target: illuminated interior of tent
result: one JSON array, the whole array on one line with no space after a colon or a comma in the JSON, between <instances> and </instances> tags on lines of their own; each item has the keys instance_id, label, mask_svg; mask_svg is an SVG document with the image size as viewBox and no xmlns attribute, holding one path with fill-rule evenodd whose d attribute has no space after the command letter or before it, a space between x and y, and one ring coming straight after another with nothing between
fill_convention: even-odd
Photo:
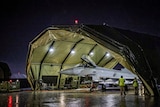
<instances>
[{"instance_id":1,"label":"illuminated interior of tent","mask_svg":"<svg viewBox=\"0 0 160 107\"><path fill-rule=\"evenodd\" d=\"M30 43L30 49L28 59L29 62L27 67L27 71L28 79L31 85L32 89L38 89L39 87L38 81L45 77L53 76L56 78L53 84L51 85L55 84L53 85L58 88L63 88L65 83L65 78L69 77L68 76L59 74L59 71L76 66L76 65L85 63L82 59L81 60L82 55L88 55L94 61L97 66L108 68L114 68L118 63L122 65L126 68L134 72L134 70L132 66L128 64L128 63L125 58L125 57L107 48L101 45L99 41L96 41L91 38L92 35L91 35L86 32L84 32L79 29L72 30L70 29L66 30L60 29L56 28L58 29L53 29L55 30L50 29L40 34L31 42ZM79 79L77 76L73 76L74 81ZM73 82L72 85L76 87L77 86L77 82Z\"/></svg>"}]
</instances>

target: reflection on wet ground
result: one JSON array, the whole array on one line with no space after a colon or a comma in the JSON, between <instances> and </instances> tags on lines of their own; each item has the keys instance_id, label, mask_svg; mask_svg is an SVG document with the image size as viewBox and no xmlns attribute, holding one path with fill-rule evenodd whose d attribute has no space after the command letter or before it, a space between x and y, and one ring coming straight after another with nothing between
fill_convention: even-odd
<instances>
[{"instance_id":1,"label":"reflection on wet ground","mask_svg":"<svg viewBox=\"0 0 160 107\"><path fill-rule=\"evenodd\" d=\"M129 93L124 97L125 96L120 96L119 91L115 91L97 92L91 92L93 93L86 92L66 91L22 91L21 92L7 93L0 93L0 107L153 107L157 106L156 107L160 106L160 99L157 99L153 97L138 96L132 95L134 94Z\"/></svg>"}]
</instances>

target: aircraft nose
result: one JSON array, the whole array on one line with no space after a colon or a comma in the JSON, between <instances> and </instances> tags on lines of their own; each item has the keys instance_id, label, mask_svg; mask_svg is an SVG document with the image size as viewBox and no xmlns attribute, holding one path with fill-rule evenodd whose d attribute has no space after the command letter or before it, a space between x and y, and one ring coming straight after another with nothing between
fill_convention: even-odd
<instances>
[{"instance_id":1,"label":"aircraft nose","mask_svg":"<svg viewBox=\"0 0 160 107\"><path fill-rule=\"evenodd\" d=\"M63 70L58 73L62 74L66 74L67 73L66 70Z\"/></svg>"},{"instance_id":2,"label":"aircraft nose","mask_svg":"<svg viewBox=\"0 0 160 107\"><path fill-rule=\"evenodd\" d=\"M61 71L58 73L63 74L64 74L64 71Z\"/></svg>"}]
</instances>

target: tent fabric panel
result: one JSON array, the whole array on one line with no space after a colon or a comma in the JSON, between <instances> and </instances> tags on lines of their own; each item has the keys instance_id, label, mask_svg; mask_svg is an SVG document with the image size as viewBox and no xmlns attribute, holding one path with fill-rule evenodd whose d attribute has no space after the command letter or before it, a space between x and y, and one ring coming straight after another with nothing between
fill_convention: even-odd
<instances>
[{"instance_id":1,"label":"tent fabric panel","mask_svg":"<svg viewBox=\"0 0 160 107\"><path fill-rule=\"evenodd\" d=\"M82 62L81 57L83 54L88 54L90 49L92 48L92 45L89 44L85 45L87 44L83 44L79 43L74 49L75 50L71 50L75 52L76 53L72 53L72 51L70 54L63 65L63 66L66 65L73 65L78 64Z\"/></svg>"},{"instance_id":2,"label":"tent fabric panel","mask_svg":"<svg viewBox=\"0 0 160 107\"><path fill-rule=\"evenodd\" d=\"M43 76L41 75L59 75L59 73L58 73L60 69L60 66L56 66L43 64L42 67L40 78Z\"/></svg>"},{"instance_id":3,"label":"tent fabric panel","mask_svg":"<svg viewBox=\"0 0 160 107\"><path fill-rule=\"evenodd\" d=\"M105 67L106 64L107 66L107 64L110 60L115 59L111 56L109 56L109 57L105 55L105 56L102 61L98 64L98 66Z\"/></svg>"},{"instance_id":4,"label":"tent fabric panel","mask_svg":"<svg viewBox=\"0 0 160 107\"><path fill-rule=\"evenodd\" d=\"M31 65L32 70L34 71L33 74L35 76L33 76L35 80L38 80L39 75L38 77L40 67L41 66L37 64L35 65Z\"/></svg>"},{"instance_id":5,"label":"tent fabric panel","mask_svg":"<svg viewBox=\"0 0 160 107\"><path fill-rule=\"evenodd\" d=\"M67 55L63 53L69 53L70 51L70 50L74 44L75 43L70 43L61 41L57 41L56 43L55 41L53 48L52 47L53 51L51 52L49 52L49 53L46 58L45 57L44 63L48 63L61 64L63 60L66 56Z\"/></svg>"},{"instance_id":6,"label":"tent fabric panel","mask_svg":"<svg viewBox=\"0 0 160 107\"><path fill-rule=\"evenodd\" d=\"M93 54L94 55L90 55L91 59L96 63L98 63L99 60L104 56L107 51L108 50L104 49L100 46L99 45L99 44L92 50ZM110 55L110 57L111 57L111 56Z\"/></svg>"},{"instance_id":7,"label":"tent fabric panel","mask_svg":"<svg viewBox=\"0 0 160 107\"><path fill-rule=\"evenodd\" d=\"M49 47L51 43L47 44L44 46L39 47L34 49L33 53L32 54L32 62L34 63L35 61L35 63L39 62L40 63L45 56L45 55L49 49Z\"/></svg>"},{"instance_id":8,"label":"tent fabric panel","mask_svg":"<svg viewBox=\"0 0 160 107\"><path fill-rule=\"evenodd\" d=\"M111 69L115 67L118 63L119 62L115 59L114 59L109 62L104 66L103 67Z\"/></svg>"}]
</instances>

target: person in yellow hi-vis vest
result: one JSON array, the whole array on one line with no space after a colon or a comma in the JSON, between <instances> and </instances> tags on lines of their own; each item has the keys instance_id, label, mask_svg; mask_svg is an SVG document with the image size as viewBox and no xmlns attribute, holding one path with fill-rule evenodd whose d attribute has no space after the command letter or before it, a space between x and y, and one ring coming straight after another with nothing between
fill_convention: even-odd
<instances>
[{"instance_id":1,"label":"person in yellow hi-vis vest","mask_svg":"<svg viewBox=\"0 0 160 107\"><path fill-rule=\"evenodd\" d=\"M138 95L138 82L136 76L133 81L133 88L134 86L135 95Z\"/></svg>"},{"instance_id":2,"label":"person in yellow hi-vis vest","mask_svg":"<svg viewBox=\"0 0 160 107\"><path fill-rule=\"evenodd\" d=\"M126 95L125 90L125 80L122 75L119 79L118 83L120 88L120 91L121 95Z\"/></svg>"}]
</instances>

